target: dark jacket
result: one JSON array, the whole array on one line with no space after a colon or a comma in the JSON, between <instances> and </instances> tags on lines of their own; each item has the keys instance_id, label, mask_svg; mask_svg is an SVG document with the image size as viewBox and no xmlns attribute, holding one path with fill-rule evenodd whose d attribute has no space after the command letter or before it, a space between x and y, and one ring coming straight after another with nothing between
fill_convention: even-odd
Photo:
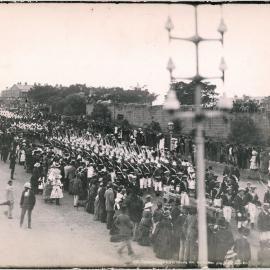
<instances>
[{"instance_id":1,"label":"dark jacket","mask_svg":"<svg viewBox=\"0 0 270 270\"><path fill-rule=\"evenodd\" d=\"M264 203L270 203L270 192L268 191L267 191L264 196Z\"/></svg>"},{"instance_id":2,"label":"dark jacket","mask_svg":"<svg viewBox=\"0 0 270 270\"><path fill-rule=\"evenodd\" d=\"M241 198L238 194L235 198L233 203L234 205L235 210L238 212L244 213L245 212L245 208L246 202L245 197Z\"/></svg>"},{"instance_id":3,"label":"dark jacket","mask_svg":"<svg viewBox=\"0 0 270 270\"><path fill-rule=\"evenodd\" d=\"M237 254L238 259L242 260L241 261L241 263L248 263L250 261L251 257L251 252L250 245L247 239L243 237L236 240L234 246L234 250Z\"/></svg>"},{"instance_id":4,"label":"dark jacket","mask_svg":"<svg viewBox=\"0 0 270 270\"><path fill-rule=\"evenodd\" d=\"M233 201L233 196L231 196L228 194L224 194L222 197L222 204L224 208L224 206L228 206L232 207L234 206Z\"/></svg>"},{"instance_id":5,"label":"dark jacket","mask_svg":"<svg viewBox=\"0 0 270 270\"><path fill-rule=\"evenodd\" d=\"M173 236L173 226L170 220L168 219L164 219L158 223L154 233L153 236L153 249L157 257L163 259L171 259L173 255L173 243L174 245Z\"/></svg>"},{"instance_id":6,"label":"dark jacket","mask_svg":"<svg viewBox=\"0 0 270 270\"><path fill-rule=\"evenodd\" d=\"M233 168L231 174L236 176L238 179L239 181L240 176L240 172L238 168Z\"/></svg>"},{"instance_id":7,"label":"dark jacket","mask_svg":"<svg viewBox=\"0 0 270 270\"><path fill-rule=\"evenodd\" d=\"M171 216L173 225L174 225L177 219L181 212L181 211L179 206L174 206L171 211Z\"/></svg>"},{"instance_id":8,"label":"dark jacket","mask_svg":"<svg viewBox=\"0 0 270 270\"><path fill-rule=\"evenodd\" d=\"M20 205L23 209L24 208L31 210L34 208L36 201L35 195L33 191L30 188L29 192L29 196L25 197L26 190L23 191L21 196Z\"/></svg>"},{"instance_id":9,"label":"dark jacket","mask_svg":"<svg viewBox=\"0 0 270 270\"><path fill-rule=\"evenodd\" d=\"M159 222L160 222L163 216L163 211L161 207L161 209L157 208L156 210L155 208L153 215L153 219L154 223Z\"/></svg>"},{"instance_id":10,"label":"dark jacket","mask_svg":"<svg viewBox=\"0 0 270 270\"><path fill-rule=\"evenodd\" d=\"M209 260L214 263L219 263L217 264L223 263L228 250L233 246L234 242L233 235L231 230L230 227L221 227L215 232L214 232L210 230L210 232L208 236L208 240Z\"/></svg>"},{"instance_id":11,"label":"dark jacket","mask_svg":"<svg viewBox=\"0 0 270 270\"><path fill-rule=\"evenodd\" d=\"M124 214L120 214L117 218L116 217L115 224L119 230L119 234L124 237L128 237L128 238L132 236L132 234L133 226L131 221L128 215Z\"/></svg>"},{"instance_id":12,"label":"dark jacket","mask_svg":"<svg viewBox=\"0 0 270 270\"><path fill-rule=\"evenodd\" d=\"M108 188L105 192L104 196L105 200L106 211L113 211L114 209L114 205L115 199L114 192L112 188Z\"/></svg>"},{"instance_id":13,"label":"dark jacket","mask_svg":"<svg viewBox=\"0 0 270 270\"><path fill-rule=\"evenodd\" d=\"M258 230L262 232L269 231L270 231L270 213L263 210L259 213L258 218Z\"/></svg>"},{"instance_id":14,"label":"dark jacket","mask_svg":"<svg viewBox=\"0 0 270 270\"><path fill-rule=\"evenodd\" d=\"M10 159L10 169L15 169L16 160L16 156L13 154L11 154Z\"/></svg>"},{"instance_id":15,"label":"dark jacket","mask_svg":"<svg viewBox=\"0 0 270 270\"><path fill-rule=\"evenodd\" d=\"M132 194L131 194L129 195L128 195L125 201L128 211L128 213L133 223L138 223L141 221L143 210L144 205L143 201L140 196Z\"/></svg>"},{"instance_id":16,"label":"dark jacket","mask_svg":"<svg viewBox=\"0 0 270 270\"><path fill-rule=\"evenodd\" d=\"M78 177L77 176L74 180L72 187L72 194L75 195L79 195L79 197L82 193L83 192L82 183L81 179Z\"/></svg>"},{"instance_id":17,"label":"dark jacket","mask_svg":"<svg viewBox=\"0 0 270 270\"><path fill-rule=\"evenodd\" d=\"M253 195L252 193L248 192L247 194L246 192L245 198L245 202L246 204L251 203L255 204L257 206L261 206L261 204L259 200L258 195L256 194Z\"/></svg>"}]
</instances>

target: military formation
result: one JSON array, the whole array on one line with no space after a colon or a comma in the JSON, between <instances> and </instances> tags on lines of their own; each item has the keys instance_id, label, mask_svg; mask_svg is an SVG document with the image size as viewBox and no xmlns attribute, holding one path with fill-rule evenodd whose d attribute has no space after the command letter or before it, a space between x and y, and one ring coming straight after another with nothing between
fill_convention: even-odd
<instances>
[{"instance_id":1,"label":"military formation","mask_svg":"<svg viewBox=\"0 0 270 270\"><path fill-rule=\"evenodd\" d=\"M181 150L170 151L159 145L152 147L137 144L136 139L131 143L118 138L118 134L106 134L89 129L79 129L69 125L65 127L59 120L34 121L28 117L18 117L5 111L1 115L1 161L10 162L11 180L13 179L17 161L27 172L31 173L31 180L24 186L37 196L42 196L43 203L61 205L63 196L73 196L73 208L83 207L96 221L105 222L111 236L111 240L123 243L119 251L120 256L126 248L130 256L134 255L131 240L137 241L139 245L152 246L157 257L163 259L175 259L185 264L196 264L198 253L198 233L196 203L196 166L190 155L185 157ZM270 214L269 210L270 196L267 191L261 202L254 186L249 182L246 188L240 188L240 170L235 162L229 162L224 169L223 176L218 177L211 166L207 168L205 177L206 181L207 209L209 261L214 264L230 266L235 265L248 265L251 259L251 249L248 238L251 232L260 232L260 246L259 257L263 263L265 251L269 248ZM250 164L254 171L258 167L257 160L258 152L253 148ZM137 134L143 132L137 129Z\"/></svg>"}]
</instances>

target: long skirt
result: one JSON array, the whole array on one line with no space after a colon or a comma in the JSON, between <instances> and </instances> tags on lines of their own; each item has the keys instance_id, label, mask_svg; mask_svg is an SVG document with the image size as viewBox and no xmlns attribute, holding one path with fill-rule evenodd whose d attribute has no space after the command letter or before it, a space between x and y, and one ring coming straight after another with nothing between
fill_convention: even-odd
<instances>
[{"instance_id":1,"label":"long skirt","mask_svg":"<svg viewBox=\"0 0 270 270\"><path fill-rule=\"evenodd\" d=\"M86 204L86 211L91 214L94 214L94 208L95 200L93 200L92 198L88 200Z\"/></svg>"},{"instance_id":2,"label":"long skirt","mask_svg":"<svg viewBox=\"0 0 270 270\"><path fill-rule=\"evenodd\" d=\"M45 200L49 200L50 198L53 187L52 186L50 183L46 183L44 186L43 195L43 199Z\"/></svg>"},{"instance_id":3,"label":"long skirt","mask_svg":"<svg viewBox=\"0 0 270 270\"><path fill-rule=\"evenodd\" d=\"M73 195L73 187L74 179L67 180L68 182L68 190L70 195Z\"/></svg>"},{"instance_id":4,"label":"long skirt","mask_svg":"<svg viewBox=\"0 0 270 270\"><path fill-rule=\"evenodd\" d=\"M63 198L63 192L61 188L62 187L57 186L53 186L53 187L50 198L53 199L58 199Z\"/></svg>"},{"instance_id":5,"label":"long skirt","mask_svg":"<svg viewBox=\"0 0 270 270\"><path fill-rule=\"evenodd\" d=\"M188 238L185 242L184 258L184 262L186 263L195 264L197 263L198 255L198 246L196 241L189 239Z\"/></svg>"},{"instance_id":6,"label":"long skirt","mask_svg":"<svg viewBox=\"0 0 270 270\"><path fill-rule=\"evenodd\" d=\"M99 203L98 212L98 218L101 222L105 223L106 221L106 213L107 215L105 205L103 203Z\"/></svg>"},{"instance_id":7,"label":"long skirt","mask_svg":"<svg viewBox=\"0 0 270 270\"><path fill-rule=\"evenodd\" d=\"M99 220L98 209L99 211L99 202L100 204L99 200L98 196L97 196L94 203L94 220Z\"/></svg>"},{"instance_id":8,"label":"long skirt","mask_svg":"<svg viewBox=\"0 0 270 270\"><path fill-rule=\"evenodd\" d=\"M253 170L257 170L258 169L258 165L256 161L256 156L252 156L251 160L250 161L250 169Z\"/></svg>"},{"instance_id":9,"label":"long skirt","mask_svg":"<svg viewBox=\"0 0 270 270\"><path fill-rule=\"evenodd\" d=\"M151 228L151 227L140 224L139 223L138 232L137 230L137 235L136 239L139 244L143 246L149 246L151 242L150 238Z\"/></svg>"},{"instance_id":10,"label":"long skirt","mask_svg":"<svg viewBox=\"0 0 270 270\"><path fill-rule=\"evenodd\" d=\"M174 249L174 244L172 232L171 230L167 228L162 228L164 229L160 229L156 235L154 240L153 247L155 253L158 258L165 259L170 259L173 257Z\"/></svg>"}]
</instances>

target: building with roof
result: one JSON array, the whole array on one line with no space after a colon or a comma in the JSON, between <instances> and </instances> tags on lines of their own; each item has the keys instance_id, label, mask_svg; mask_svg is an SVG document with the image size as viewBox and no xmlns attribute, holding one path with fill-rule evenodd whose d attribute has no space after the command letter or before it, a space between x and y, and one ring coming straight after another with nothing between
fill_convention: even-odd
<instances>
[{"instance_id":1,"label":"building with roof","mask_svg":"<svg viewBox=\"0 0 270 270\"><path fill-rule=\"evenodd\" d=\"M266 112L270 112L270 96L266 97L265 96L263 100L262 101L262 105L265 109Z\"/></svg>"},{"instance_id":2,"label":"building with roof","mask_svg":"<svg viewBox=\"0 0 270 270\"><path fill-rule=\"evenodd\" d=\"M19 82L19 83L13 85L12 87L8 88L8 87L4 90L2 90L1 95L2 98L5 99L23 98L27 97L27 95L30 90L33 86L33 85L26 84L28 83L23 84Z\"/></svg>"}]
</instances>

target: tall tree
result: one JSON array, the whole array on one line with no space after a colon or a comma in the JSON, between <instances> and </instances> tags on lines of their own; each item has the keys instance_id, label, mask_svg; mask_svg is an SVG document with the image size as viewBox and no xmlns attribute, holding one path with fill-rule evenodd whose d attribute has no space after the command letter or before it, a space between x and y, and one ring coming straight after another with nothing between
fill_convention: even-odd
<instances>
[{"instance_id":1,"label":"tall tree","mask_svg":"<svg viewBox=\"0 0 270 270\"><path fill-rule=\"evenodd\" d=\"M231 123L231 128L229 136L229 140L236 143L250 144L255 145L259 145L264 143L263 141L263 137L260 131L256 125L256 124L252 118L248 116L241 116L243 117L238 117L234 119Z\"/></svg>"},{"instance_id":2,"label":"tall tree","mask_svg":"<svg viewBox=\"0 0 270 270\"><path fill-rule=\"evenodd\" d=\"M194 81L187 83L180 81L182 82L177 82L172 84L173 89L176 91L176 94L181 104L186 105L194 105L195 103L195 95L197 83L198 82ZM202 97L202 105L209 108L214 107L216 104L218 92L217 94L216 90L216 85L211 85L210 83L206 82L200 82Z\"/></svg>"},{"instance_id":3,"label":"tall tree","mask_svg":"<svg viewBox=\"0 0 270 270\"><path fill-rule=\"evenodd\" d=\"M86 112L86 105L85 98L82 96L78 94L71 94L66 97L63 102L64 105L63 112L66 115L84 115Z\"/></svg>"},{"instance_id":4,"label":"tall tree","mask_svg":"<svg viewBox=\"0 0 270 270\"><path fill-rule=\"evenodd\" d=\"M96 103L94 106L91 116L94 120L103 121L107 121L111 120L111 112L106 105L105 105L101 103Z\"/></svg>"},{"instance_id":5,"label":"tall tree","mask_svg":"<svg viewBox=\"0 0 270 270\"><path fill-rule=\"evenodd\" d=\"M77 114L81 114L81 109L74 109L74 106L67 104L66 99L71 96L69 101L74 102L79 102L79 104L83 105L82 98L80 99L74 95L81 95L85 101L84 103L89 102L94 102L101 101L114 104L125 103L123 104L132 103L138 103L142 104L146 103L150 104L154 101L157 96L154 94L148 92L148 90L137 89L133 90L125 90L119 87L114 88L96 87L88 87L83 84L75 84L67 87L59 85L55 86L47 85L41 86L36 84L29 92L29 99L35 102L40 103L44 103L52 106L54 111L60 113L70 114L74 113Z\"/></svg>"},{"instance_id":6,"label":"tall tree","mask_svg":"<svg viewBox=\"0 0 270 270\"><path fill-rule=\"evenodd\" d=\"M35 102L41 103L45 103L52 102L52 97L58 96L60 95L60 91L55 87L48 85L43 86L35 85L29 92L28 94L29 98L33 100Z\"/></svg>"},{"instance_id":7,"label":"tall tree","mask_svg":"<svg viewBox=\"0 0 270 270\"><path fill-rule=\"evenodd\" d=\"M121 88L99 88L93 91L95 92L90 96L90 101L95 102L99 100L104 101L109 101L112 103L139 103L141 104L150 103L150 104L156 99L157 95L150 93L146 90L125 90Z\"/></svg>"}]
</instances>

